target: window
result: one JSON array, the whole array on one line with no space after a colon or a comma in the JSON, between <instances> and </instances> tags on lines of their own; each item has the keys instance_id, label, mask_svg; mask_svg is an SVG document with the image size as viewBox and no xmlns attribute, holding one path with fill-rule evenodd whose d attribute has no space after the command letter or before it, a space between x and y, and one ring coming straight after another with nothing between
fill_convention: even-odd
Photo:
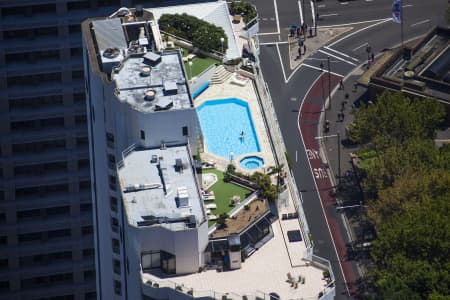
<instances>
[{"instance_id":1,"label":"window","mask_svg":"<svg viewBox=\"0 0 450 300\"><path fill-rule=\"evenodd\" d=\"M107 132L106 135L107 146L110 148L114 149L114 145L115 141L114 136L112 133Z\"/></svg>"},{"instance_id":2,"label":"window","mask_svg":"<svg viewBox=\"0 0 450 300\"><path fill-rule=\"evenodd\" d=\"M84 204L80 204L80 211L85 212L91 212L92 210L92 204L88 203Z\"/></svg>"},{"instance_id":3,"label":"window","mask_svg":"<svg viewBox=\"0 0 450 300\"><path fill-rule=\"evenodd\" d=\"M90 248L86 249L83 249L83 256L84 258L93 257L95 253L95 252L94 248Z\"/></svg>"},{"instance_id":4,"label":"window","mask_svg":"<svg viewBox=\"0 0 450 300\"><path fill-rule=\"evenodd\" d=\"M72 79L83 79L84 77L84 72L83 70L79 70L77 71L72 71Z\"/></svg>"},{"instance_id":5,"label":"window","mask_svg":"<svg viewBox=\"0 0 450 300\"><path fill-rule=\"evenodd\" d=\"M7 243L7 236L0 236L0 245L6 245Z\"/></svg>"},{"instance_id":6,"label":"window","mask_svg":"<svg viewBox=\"0 0 450 300\"><path fill-rule=\"evenodd\" d=\"M113 175L109 175L109 185L110 189L115 190L116 188L116 177Z\"/></svg>"},{"instance_id":7,"label":"window","mask_svg":"<svg viewBox=\"0 0 450 300\"><path fill-rule=\"evenodd\" d=\"M18 238L19 243L23 243L40 241L42 237L42 233L40 232L36 232L32 233L20 234L19 233Z\"/></svg>"},{"instance_id":8,"label":"window","mask_svg":"<svg viewBox=\"0 0 450 300\"><path fill-rule=\"evenodd\" d=\"M77 25L70 25L69 28L69 33L77 33L81 32L81 25L79 24L75 24ZM77 48L80 49L82 48Z\"/></svg>"},{"instance_id":9,"label":"window","mask_svg":"<svg viewBox=\"0 0 450 300\"><path fill-rule=\"evenodd\" d=\"M113 252L117 254L120 254L120 243L118 239L113 238L112 240L112 244Z\"/></svg>"},{"instance_id":10,"label":"window","mask_svg":"<svg viewBox=\"0 0 450 300\"><path fill-rule=\"evenodd\" d=\"M82 9L86 9L90 8L90 4L89 1L79 1L75 2L69 2L67 5L68 10L75 10Z\"/></svg>"},{"instance_id":11,"label":"window","mask_svg":"<svg viewBox=\"0 0 450 300\"><path fill-rule=\"evenodd\" d=\"M16 214L18 220L31 219L39 218L41 216L40 209L34 209L32 210L18 211Z\"/></svg>"},{"instance_id":12,"label":"window","mask_svg":"<svg viewBox=\"0 0 450 300\"><path fill-rule=\"evenodd\" d=\"M8 269L8 259L0 259L0 270L3 270Z\"/></svg>"},{"instance_id":13,"label":"window","mask_svg":"<svg viewBox=\"0 0 450 300\"><path fill-rule=\"evenodd\" d=\"M0 281L0 291L4 291L9 289L9 281Z\"/></svg>"},{"instance_id":14,"label":"window","mask_svg":"<svg viewBox=\"0 0 450 300\"><path fill-rule=\"evenodd\" d=\"M111 217L111 225L112 231L118 233L119 231L119 223L117 218L113 217Z\"/></svg>"},{"instance_id":15,"label":"window","mask_svg":"<svg viewBox=\"0 0 450 300\"><path fill-rule=\"evenodd\" d=\"M183 136L188 136L188 127L187 126L183 126L182 128L182 132Z\"/></svg>"},{"instance_id":16,"label":"window","mask_svg":"<svg viewBox=\"0 0 450 300\"><path fill-rule=\"evenodd\" d=\"M113 267L114 273L118 274L119 276L121 273L121 268L120 261L116 259L113 259Z\"/></svg>"},{"instance_id":17,"label":"window","mask_svg":"<svg viewBox=\"0 0 450 300\"><path fill-rule=\"evenodd\" d=\"M77 145L77 146L88 145L89 141L88 142L88 137L77 137L76 141Z\"/></svg>"},{"instance_id":18,"label":"window","mask_svg":"<svg viewBox=\"0 0 450 300\"><path fill-rule=\"evenodd\" d=\"M114 280L114 288L115 294L119 295L120 296L122 295L121 286L121 282L117 280Z\"/></svg>"},{"instance_id":19,"label":"window","mask_svg":"<svg viewBox=\"0 0 450 300\"><path fill-rule=\"evenodd\" d=\"M48 239L56 239L68 237L71 235L71 230L69 229L60 229L58 230L48 231Z\"/></svg>"},{"instance_id":20,"label":"window","mask_svg":"<svg viewBox=\"0 0 450 300\"><path fill-rule=\"evenodd\" d=\"M62 206L58 207L54 207L48 208L46 210L47 215L50 216L58 216L56 215L65 216L63 215L68 216L70 215L70 206Z\"/></svg>"},{"instance_id":21,"label":"window","mask_svg":"<svg viewBox=\"0 0 450 300\"><path fill-rule=\"evenodd\" d=\"M153 252L142 253L141 258L142 269L144 270L148 270L158 268L162 267L161 266L161 258L160 251L151 251Z\"/></svg>"},{"instance_id":22,"label":"window","mask_svg":"<svg viewBox=\"0 0 450 300\"><path fill-rule=\"evenodd\" d=\"M111 196L110 199L110 206L112 211L117 212L118 210L118 201L116 197Z\"/></svg>"},{"instance_id":23,"label":"window","mask_svg":"<svg viewBox=\"0 0 450 300\"><path fill-rule=\"evenodd\" d=\"M83 226L82 229L82 235L84 236L88 235L92 235L93 233L93 226Z\"/></svg>"},{"instance_id":24,"label":"window","mask_svg":"<svg viewBox=\"0 0 450 300\"><path fill-rule=\"evenodd\" d=\"M145 134L144 130L140 130L140 138L143 140L145 140Z\"/></svg>"},{"instance_id":25,"label":"window","mask_svg":"<svg viewBox=\"0 0 450 300\"><path fill-rule=\"evenodd\" d=\"M93 270L87 270L85 271L84 272L84 279L90 279L95 278L95 271Z\"/></svg>"}]
</instances>

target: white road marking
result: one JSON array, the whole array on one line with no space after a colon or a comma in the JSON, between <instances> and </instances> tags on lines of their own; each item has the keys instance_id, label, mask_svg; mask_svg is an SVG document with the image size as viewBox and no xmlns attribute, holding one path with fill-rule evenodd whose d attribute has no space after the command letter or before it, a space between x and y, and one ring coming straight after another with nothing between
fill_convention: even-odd
<instances>
[{"instance_id":1,"label":"white road marking","mask_svg":"<svg viewBox=\"0 0 450 300\"><path fill-rule=\"evenodd\" d=\"M319 17L326 17L333 16L337 16L340 14L334 13L330 14L319 15L321 16Z\"/></svg>"},{"instance_id":2,"label":"white road marking","mask_svg":"<svg viewBox=\"0 0 450 300\"><path fill-rule=\"evenodd\" d=\"M404 8L410 7L414 6L412 4L409 4L401 6Z\"/></svg>"},{"instance_id":3,"label":"white road marking","mask_svg":"<svg viewBox=\"0 0 450 300\"><path fill-rule=\"evenodd\" d=\"M319 5L317 7L319 8L323 8L327 6L324 4Z\"/></svg>"},{"instance_id":4,"label":"white road marking","mask_svg":"<svg viewBox=\"0 0 450 300\"><path fill-rule=\"evenodd\" d=\"M311 68L319 71L323 71L328 73L328 71L322 70L318 67L303 63L300 65L303 66ZM338 76L343 77L345 76L334 72L329 72L332 74Z\"/></svg>"},{"instance_id":5,"label":"white road marking","mask_svg":"<svg viewBox=\"0 0 450 300\"><path fill-rule=\"evenodd\" d=\"M348 5L350 3L346 2L340 2L341 5Z\"/></svg>"},{"instance_id":6,"label":"white road marking","mask_svg":"<svg viewBox=\"0 0 450 300\"><path fill-rule=\"evenodd\" d=\"M423 24L430 22L430 20L428 19L426 20L424 20L410 25L410 27L413 27Z\"/></svg>"},{"instance_id":7,"label":"white road marking","mask_svg":"<svg viewBox=\"0 0 450 300\"><path fill-rule=\"evenodd\" d=\"M285 83L287 83L286 75L284 67L283 62L280 51L278 44L276 44L278 54L282 70L283 76Z\"/></svg>"},{"instance_id":8,"label":"white road marking","mask_svg":"<svg viewBox=\"0 0 450 300\"><path fill-rule=\"evenodd\" d=\"M319 191L316 180L314 180L315 188L315 190L320 200L319 202L320 202L323 214L324 217L331 237L331 242L332 240L334 250L338 261L342 276L343 276L348 296L350 294L347 281L344 273L343 270L338 252L333 238L328 220L326 216L324 208ZM309 88L302 101L300 107L297 120L298 128L301 138L304 150L306 147L300 126L300 116L302 107L305 101L306 97L316 82L319 80L320 76L318 76L313 83ZM308 164L312 174L312 172L313 172L310 160L308 160Z\"/></svg>"},{"instance_id":9,"label":"white road marking","mask_svg":"<svg viewBox=\"0 0 450 300\"><path fill-rule=\"evenodd\" d=\"M383 19L379 19L363 21L350 23L342 24L330 25L318 26L318 28L323 28L338 27L342 27L346 26L362 24L367 23L371 23L380 21L385 20L390 20L393 18L385 18Z\"/></svg>"},{"instance_id":10,"label":"white road marking","mask_svg":"<svg viewBox=\"0 0 450 300\"><path fill-rule=\"evenodd\" d=\"M306 151L307 155L310 160L316 159L320 159L319 152L315 149L306 149Z\"/></svg>"},{"instance_id":11,"label":"white road marking","mask_svg":"<svg viewBox=\"0 0 450 300\"><path fill-rule=\"evenodd\" d=\"M359 62L359 60L346 54L346 53L341 52L334 49L332 49L327 46L325 46L324 49L326 49L330 51L334 52L341 55L342 56L346 57L353 60L354 61Z\"/></svg>"},{"instance_id":12,"label":"white road marking","mask_svg":"<svg viewBox=\"0 0 450 300\"><path fill-rule=\"evenodd\" d=\"M328 56L333 57L337 59L347 63L356 67L357 65L352 62L349 61L334 55L328 52L324 51L320 49L317 51L320 52Z\"/></svg>"},{"instance_id":13,"label":"white road marking","mask_svg":"<svg viewBox=\"0 0 450 300\"><path fill-rule=\"evenodd\" d=\"M368 45L367 41L366 43L363 44L353 49L352 52L354 52L359 49Z\"/></svg>"},{"instance_id":14,"label":"white road marking","mask_svg":"<svg viewBox=\"0 0 450 300\"><path fill-rule=\"evenodd\" d=\"M295 161L298 162L298 152L296 149L295 156Z\"/></svg>"},{"instance_id":15,"label":"white road marking","mask_svg":"<svg viewBox=\"0 0 450 300\"><path fill-rule=\"evenodd\" d=\"M265 46L270 45L284 44L288 44L288 41L281 41L279 42L274 42L260 43L259 45Z\"/></svg>"},{"instance_id":16,"label":"white road marking","mask_svg":"<svg viewBox=\"0 0 450 300\"><path fill-rule=\"evenodd\" d=\"M277 28L277 32L280 33L280 28L279 21L278 12L276 0L274 0L274 5L275 13Z\"/></svg>"},{"instance_id":17,"label":"white road marking","mask_svg":"<svg viewBox=\"0 0 450 300\"><path fill-rule=\"evenodd\" d=\"M303 15L302 6L300 0L298 0L298 4L300 15L300 20L301 20L300 24L303 24L304 22Z\"/></svg>"},{"instance_id":18,"label":"white road marking","mask_svg":"<svg viewBox=\"0 0 450 300\"><path fill-rule=\"evenodd\" d=\"M372 2L374 0L364 0L367 2Z\"/></svg>"},{"instance_id":19,"label":"white road marking","mask_svg":"<svg viewBox=\"0 0 450 300\"><path fill-rule=\"evenodd\" d=\"M334 42L327 46L330 47L350 37L363 31L371 28L386 22L391 21L391 18L386 18L388 19L385 19L376 23L360 29L347 35L340 39Z\"/></svg>"},{"instance_id":20,"label":"white road marking","mask_svg":"<svg viewBox=\"0 0 450 300\"><path fill-rule=\"evenodd\" d=\"M265 33L259 33L256 35L272 35L279 34L279 32L269 32Z\"/></svg>"}]
</instances>

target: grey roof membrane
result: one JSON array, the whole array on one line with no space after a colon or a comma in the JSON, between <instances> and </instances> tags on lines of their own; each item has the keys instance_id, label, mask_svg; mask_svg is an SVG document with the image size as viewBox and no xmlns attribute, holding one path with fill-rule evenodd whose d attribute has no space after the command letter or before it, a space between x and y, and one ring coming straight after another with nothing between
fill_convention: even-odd
<instances>
[{"instance_id":1,"label":"grey roof membrane","mask_svg":"<svg viewBox=\"0 0 450 300\"><path fill-rule=\"evenodd\" d=\"M164 149L150 149L135 151L131 152L123 161L125 165L119 169L118 174L120 179L122 190L129 186L140 185L153 185L153 188L143 189L138 189L131 191L122 191L122 196L127 214L129 224L136 226L143 221L154 218L163 218L174 219L186 217L193 215L198 223L203 222L205 218L202 201L200 196L195 174L193 172L192 166L187 146L175 146ZM185 222L174 222L173 223L161 224L175 230L184 228ZM189 206L180 206L179 194L182 198L186 197L187 192ZM176 163L177 159L181 159L181 163L185 168L176 168ZM157 162L151 162L153 158L158 157Z\"/></svg>"},{"instance_id":2,"label":"grey roof membrane","mask_svg":"<svg viewBox=\"0 0 450 300\"><path fill-rule=\"evenodd\" d=\"M109 19L97 20L92 22L93 28L99 51L102 51L108 48L114 48L125 49L128 47L122 27L120 18Z\"/></svg>"},{"instance_id":3,"label":"grey roof membrane","mask_svg":"<svg viewBox=\"0 0 450 300\"><path fill-rule=\"evenodd\" d=\"M183 109L190 108L192 104L183 70L181 57L178 51L164 51L161 55L161 61L157 63L150 63L144 56L136 57L129 57L122 62L122 67L118 73L113 73L113 80L115 80L119 91L118 97L120 101L126 102L133 106L139 111L150 112L157 110L161 108L161 103L172 103L171 109ZM144 100L144 93L148 90L154 90L156 94L155 100L150 101ZM141 67L150 67L150 74L144 77L141 73ZM168 85L171 89L169 92L165 89Z\"/></svg>"}]
</instances>

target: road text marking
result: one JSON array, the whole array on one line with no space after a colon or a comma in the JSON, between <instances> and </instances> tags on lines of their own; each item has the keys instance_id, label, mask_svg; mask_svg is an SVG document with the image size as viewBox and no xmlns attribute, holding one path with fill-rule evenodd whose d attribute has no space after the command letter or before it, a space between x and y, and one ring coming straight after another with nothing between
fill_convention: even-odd
<instances>
[{"instance_id":1,"label":"road text marking","mask_svg":"<svg viewBox=\"0 0 450 300\"><path fill-rule=\"evenodd\" d=\"M327 171L321 168L313 168L313 172L316 179L323 179L328 178Z\"/></svg>"},{"instance_id":2,"label":"road text marking","mask_svg":"<svg viewBox=\"0 0 450 300\"><path fill-rule=\"evenodd\" d=\"M317 159L319 159L320 158L319 153L317 150L313 149L306 149L306 151L307 155L310 160Z\"/></svg>"}]
</instances>

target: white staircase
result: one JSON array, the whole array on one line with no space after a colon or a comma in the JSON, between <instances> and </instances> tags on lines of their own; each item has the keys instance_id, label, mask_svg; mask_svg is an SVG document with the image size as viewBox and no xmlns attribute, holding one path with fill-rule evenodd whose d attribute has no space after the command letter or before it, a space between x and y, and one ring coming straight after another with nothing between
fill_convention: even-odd
<instances>
[{"instance_id":1,"label":"white staircase","mask_svg":"<svg viewBox=\"0 0 450 300\"><path fill-rule=\"evenodd\" d=\"M216 69L210 80L210 83L213 84L220 84L224 82L231 77L232 73L227 70L222 66L224 65L219 65Z\"/></svg>"}]
</instances>

